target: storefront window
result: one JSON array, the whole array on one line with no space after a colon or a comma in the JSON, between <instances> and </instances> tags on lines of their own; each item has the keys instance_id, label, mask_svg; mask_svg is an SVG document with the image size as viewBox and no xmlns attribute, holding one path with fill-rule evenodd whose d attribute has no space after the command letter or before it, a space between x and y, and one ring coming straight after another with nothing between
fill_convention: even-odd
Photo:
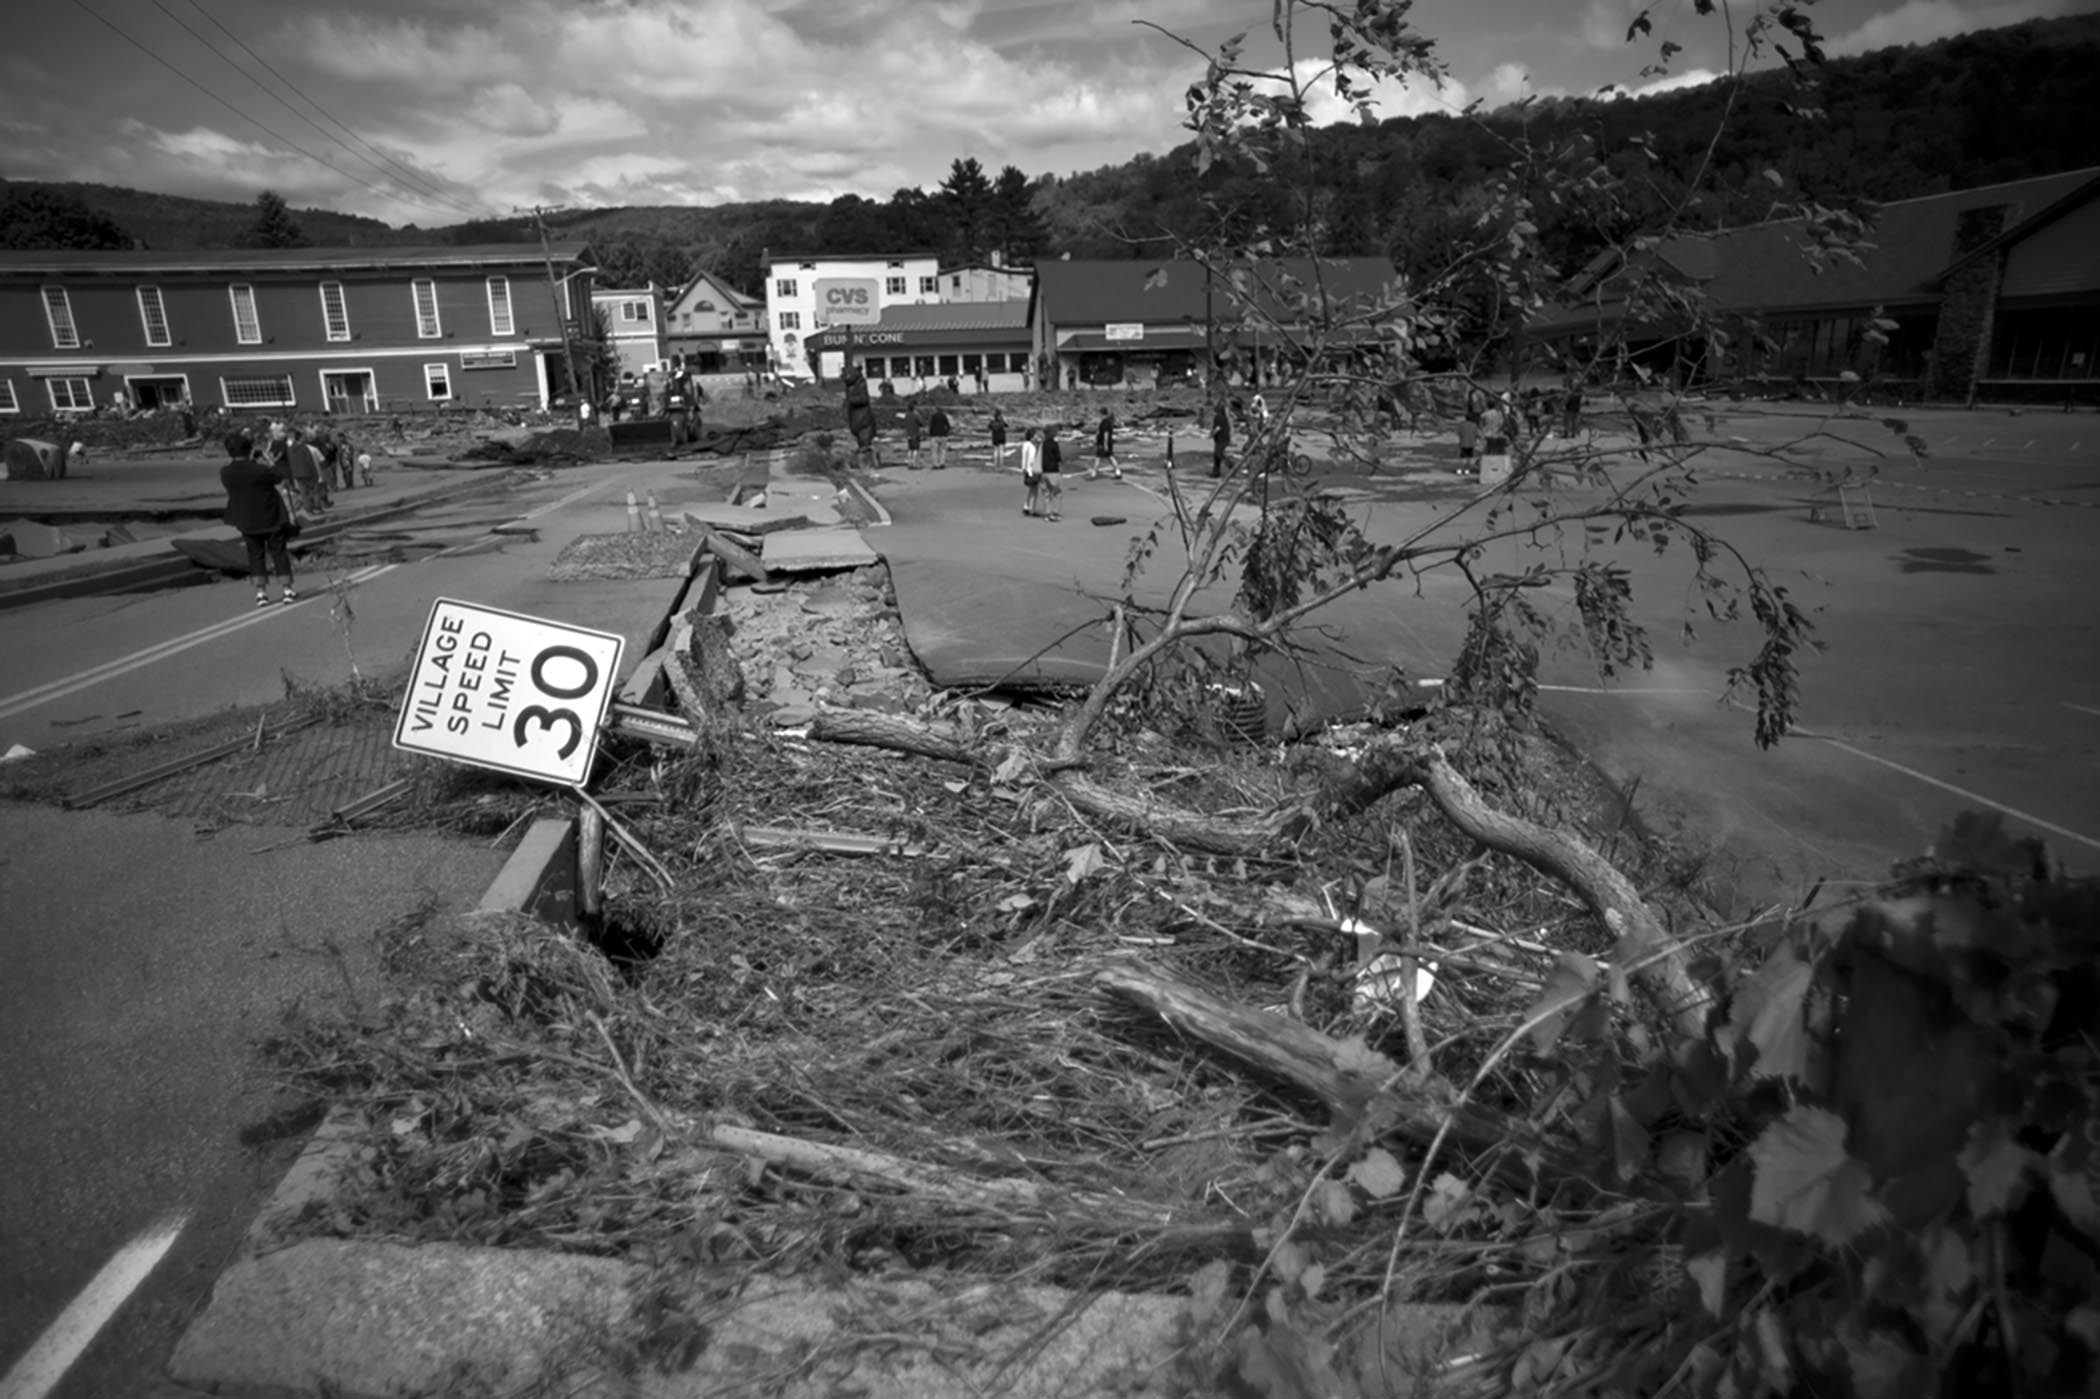
<instances>
[{"instance_id":1,"label":"storefront window","mask_svg":"<svg viewBox=\"0 0 2100 1399\"><path fill-rule=\"evenodd\" d=\"M938 357L938 366L937 373L944 378L959 374L958 356L954 354L946 354Z\"/></svg>"},{"instance_id":2,"label":"storefront window","mask_svg":"<svg viewBox=\"0 0 2100 1399\"><path fill-rule=\"evenodd\" d=\"M984 366L985 356L972 353L966 353L961 356L961 373L975 376Z\"/></svg>"},{"instance_id":3,"label":"storefront window","mask_svg":"<svg viewBox=\"0 0 2100 1399\"><path fill-rule=\"evenodd\" d=\"M935 359L932 355L919 355L914 358L914 371L917 376L931 378L936 374Z\"/></svg>"}]
</instances>

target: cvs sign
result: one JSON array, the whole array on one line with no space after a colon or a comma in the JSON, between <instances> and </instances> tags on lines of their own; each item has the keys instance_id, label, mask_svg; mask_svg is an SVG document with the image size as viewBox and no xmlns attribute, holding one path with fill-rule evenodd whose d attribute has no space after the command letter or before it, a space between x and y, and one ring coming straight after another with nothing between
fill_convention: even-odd
<instances>
[{"instance_id":1,"label":"cvs sign","mask_svg":"<svg viewBox=\"0 0 2100 1399\"><path fill-rule=\"evenodd\" d=\"M829 278L815 280L814 287L816 298L815 321L817 325L871 325L878 321L880 313L878 280L871 278Z\"/></svg>"}]
</instances>

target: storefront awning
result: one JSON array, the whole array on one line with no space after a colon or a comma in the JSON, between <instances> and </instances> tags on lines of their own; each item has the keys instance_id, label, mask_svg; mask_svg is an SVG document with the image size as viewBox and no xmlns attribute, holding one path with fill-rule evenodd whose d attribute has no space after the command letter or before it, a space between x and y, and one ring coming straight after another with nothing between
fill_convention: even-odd
<instances>
[{"instance_id":1,"label":"storefront awning","mask_svg":"<svg viewBox=\"0 0 2100 1399\"><path fill-rule=\"evenodd\" d=\"M1057 350L1078 352L1103 351L1128 354L1203 349L1207 343L1203 326L1146 326L1140 338L1110 338L1106 332L1082 331L1065 336L1057 345ZM1226 337L1220 334L1218 343L1223 344Z\"/></svg>"},{"instance_id":2,"label":"storefront awning","mask_svg":"<svg viewBox=\"0 0 2100 1399\"><path fill-rule=\"evenodd\" d=\"M991 328L974 330L941 328L885 329L856 329L851 339L854 350L878 355L899 351L944 350L1006 352L1025 352L1031 343L1026 327ZM847 345L844 329L834 327L810 334L803 343L811 350L841 350Z\"/></svg>"},{"instance_id":3,"label":"storefront awning","mask_svg":"<svg viewBox=\"0 0 2100 1399\"><path fill-rule=\"evenodd\" d=\"M47 363L27 365L26 372L31 377L94 377L102 374L103 366L99 363L89 363L53 364Z\"/></svg>"}]
</instances>

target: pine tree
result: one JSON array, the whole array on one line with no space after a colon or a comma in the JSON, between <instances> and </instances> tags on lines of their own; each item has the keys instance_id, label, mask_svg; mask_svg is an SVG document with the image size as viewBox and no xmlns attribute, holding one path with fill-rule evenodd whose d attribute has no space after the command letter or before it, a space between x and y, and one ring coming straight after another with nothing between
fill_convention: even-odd
<instances>
[{"instance_id":1,"label":"pine tree","mask_svg":"<svg viewBox=\"0 0 2100 1399\"><path fill-rule=\"evenodd\" d=\"M1002 250L1009 262L1031 260L1049 239L1047 229L1034 204L1034 189L1028 177L1018 168L1009 164L1002 169L992 187L992 244Z\"/></svg>"},{"instance_id":2,"label":"pine tree","mask_svg":"<svg viewBox=\"0 0 2100 1399\"><path fill-rule=\"evenodd\" d=\"M986 247L989 216L992 210L993 188L980 163L974 156L953 160L950 175L940 184L938 196L950 216L955 250L961 261L973 261Z\"/></svg>"},{"instance_id":3,"label":"pine tree","mask_svg":"<svg viewBox=\"0 0 2100 1399\"><path fill-rule=\"evenodd\" d=\"M295 248L310 246L310 241L291 213L282 197L269 189L257 195L255 219L240 240L240 247L252 249Z\"/></svg>"}]
</instances>

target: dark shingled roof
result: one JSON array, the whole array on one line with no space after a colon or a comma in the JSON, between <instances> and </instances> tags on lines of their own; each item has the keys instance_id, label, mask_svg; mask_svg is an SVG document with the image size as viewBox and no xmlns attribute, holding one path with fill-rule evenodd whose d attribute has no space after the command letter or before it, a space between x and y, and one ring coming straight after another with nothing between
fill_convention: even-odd
<instances>
[{"instance_id":1,"label":"dark shingled roof","mask_svg":"<svg viewBox=\"0 0 2100 1399\"><path fill-rule=\"evenodd\" d=\"M1698 285L1715 309L1771 312L1931 303L1936 300L1938 279L1956 260L1955 231L1964 212L2007 205L2006 230L2056 207L2100 174L2098 167L1881 204L1859 265L1827 257L1820 268L1807 256L1811 241L1799 219L1781 220L1703 235L1683 235L1664 241L1654 254L1686 280ZM1580 303L1552 309L1532 319L1533 328L1548 331L1589 323L1597 317L1597 284L1603 279L1603 312L1608 319L1617 309L1610 284L1616 265L1607 253L1569 284Z\"/></svg>"},{"instance_id":2,"label":"dark shingled roof","mask_svg":"<svg viewBox=\"0 0 2100 1399\"><path fill-rule=\"evenodd\" d=\"M62 273L70 272L127 274L232 271L334 271L404 267L470 266L543 262L537 242L466 245L429 245L323 248L163 251L139 250L78 250L0 251L0 273ZM581 242L560 242L551 244L553 261L564 264L588 260L588 245Z\"/></svg>"},{"instance_id":3,"label":"dark shingled roof","mask_svg":"<svg viewBox=\"0 0 2100 1399\"><path fill-rule=\"evenodd\" d=\"M854 327L857 334L873 331L935 331L958 332L987 331L1024 331L1028 324L1028 303L1019 299L989 302L907 304L885 307L875 325ZM810 333L807 342L843 341L843 327L834 326Z\"/></svg>"},{"instance_id":4,"label":"dark shingled roof","mask_svg":"<svg viewBox=\"0 0 2100 1399\"><path fill-rule=\"evenodd\" d=\"M1071 327L1133 322L1154 323L1204 319L1206 312L1206 272L1199 262L1175 259L1075 259L1037 262L1033 301L1052 325ZM1394 278L1395 270L1389 258L1322 259L1317 266L1319 281L1334 298L1343 299L1373 295ZM1233 270L1244 273L1252 289L1294 278L1308 291L1314 285L1315 261L1308 257L1235 265ZM1221 317L1230 315L1234 306L1226 268L1219 268L1213 276L1213 312Z\"/></svg>"}]
</instances>

